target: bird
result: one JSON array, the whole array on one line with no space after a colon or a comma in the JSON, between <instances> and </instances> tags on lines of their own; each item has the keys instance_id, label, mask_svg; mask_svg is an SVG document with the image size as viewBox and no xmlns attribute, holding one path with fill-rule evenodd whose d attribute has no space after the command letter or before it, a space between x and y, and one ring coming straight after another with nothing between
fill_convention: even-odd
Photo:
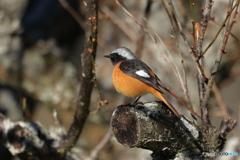
<instances>
[{"instance_id":1,"label":"bird","mask_svg":"<svg viewBox=\"0 0 240 160\"><path fill-rule=\"evenodd\" d=\"M128 97L136 98L133 103L136 103L142 95L149 93L153 95L165 103L170 110L176 115L176 117L180 118L180 116L178 112L166 98L163 92L166 88L167 87L164 87L161 81L148 65L136 57L128 48L124 47L120 47L112 51L109 55L105 55L104 57L109 58L111 61L114 67L112 75L113 84L117 91L124 95Z\"/></svg>"},{"instance_id":2,"label":"bird","mask_svg":"<svg viewBox=\"0 0 240 160\"><path fill-rule=\"evenodd\" d=\"M114 67L113 69L112 78L114 86L118 92L128 97L137 98L133 102L134 105L139 99L143 95L149 93L153 95L165 103L169 109L173 112L177 119L177 121L180 125L186 132L193 142L202 153L203 150L191 133L183 123L181 120L181 116L168 100L166 99L163 90L168 91L167 87L165 87L161 81L148 65L136 57L128 48L124 47L120 47L112 51L109 55L103 56L110 59Z\"/></svg>"}]
</instances>

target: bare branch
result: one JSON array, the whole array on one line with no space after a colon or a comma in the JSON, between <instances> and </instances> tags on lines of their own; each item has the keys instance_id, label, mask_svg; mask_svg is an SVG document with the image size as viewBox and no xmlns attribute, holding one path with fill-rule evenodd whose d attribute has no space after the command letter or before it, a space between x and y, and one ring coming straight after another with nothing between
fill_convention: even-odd
<instances>
[{"instance_id":1,"label":"bare branch","mask_svg":"<svg viewBox=\"0 0 240 160\"><path fill-rule=\"evenodd\" d=\"M215 21L214 17L211 17L210 21L211 19L211 23L212 22L218 26L221 27L221 23L220 25L219 23ZM230 33L230 34L235 40L240 41L240 38L236 36L236 35L231 32ZM234 16L238 13L238 11L236 8ZM234 20L234 19L233 18L233 20Z\"/></svg>"},{"instance_id":2,"label":"bare branch","mask_svg":"<svg viewBox=\"0 0 240 160\"><path fill-rule=\"evenodd\" d=\"M193 0L189 0L191 9L191 16L192 20L191 18L192 28L192 33L193 43L194 45L192 46L196 46L196 40L195 25L195 19L194 10L194 6L195 4L191 1Z\"/></svg>"},{"instance_id":3,"label":"bare branch","mask_svg":"<svg viewBox=\"0 0 240 160\"><path fill-rule=\"evenodd\" d=\"M110 126L107 132L103 138L91 152L90 154L90 158L94 159L97 158L98 155L100 151L106 144L112 136L112 129Z\"/></svg>"},{"instance_id":4,"label":"bare branch","mask_svg":"<svg viewBox=\"0 0 240 160\"><path fill-rule=\"evenodd\" d=\"M203 110L204 108L202 115L203 113L203 122L209 123L210 122L207 109L207 106L211 91L212 87L213 86L217 71L218 71L218 67L221 61L223 54L224 54L223 49L225 45L227 40L226 35L229 29L229 24L230 22L228 21L224 30L222 34L222 38L218 51L214 66L213 67L209 81L209 82L206 89L205 97L202 104ZM239 0L238 1L235 3L239 3ZM229 7L232 7L230 4Z\"/></svg>"},{"instance_id":5,"label":"bare branch","mask_svg":"<svg viewBox=\"0 0 240 160\"><path fill-rule=\"evenodd\" d=\"M171 62L165 53L160 45L157 40L159 40L165 49L167 50L168 54L169 55L170 55L169 51L166 48L166 47L161 39L156 32L151 26L148 22L147 19L144 18L144 19L146 22L151 28L155 33L153 36L144 26L139 23L141 22L138 22L130 12L117 0L116 0L117 4L121 7L126 14L134 20L136 24L140 26L143 31L148 34L151 39L157 44L157 46L161 52L162 54L163 52L164 58L169 64L173 64L174 65L170 65L173 70L175 74L178 79L182 79L181 78L179 71L178 73L176 69L177 68L175 63Z\"/></svg>"},{"instance_id":6,"label":"bare branch","mask_svg":"<svg viewBox=\"0 0 240 160\"><path fill-rule=\"evenodd\" d=\"M181 82L181 86L183 90L184 95L187 101L187 103L190 109L193 109L188 90L188 86L187 79L186 71L184 61L182 53L180 49L177 37L175 28L174 27L173 21L169 11L165 4L163 0L162 0L162 4L165 9L170 21L173 32L174 37L175 41L179 54L180 59L182 66L182 70L184 79L183 81L179 81Z\"/></svg>"},{"instance_id":7,"label":"bare branch","mask_svg":"<svg viewBox=\"0 0 240 160\"><path fill-rule=\"evenodd\" d=\"M79 13L72 8L72 6L70 6L66 0L59 0L59 1L63 7L67 10L78 23L84 30L85 28L85 24L84 20L80 17Z\"/></svg>"},{"instance_id":8,"label":"bare branch","mask_svg":"<svg viewBox=\"0 0 240 160\"><path fill-rule=\"evenodd\" d=\"M227 110L227 108L225 104L221 95L220 91L215 83L214 82L212 90L214 94L216 100L223 116L225 118L229 118L230 116Z\"/></svg>"},{"instance_id":9,"label":"bare branch","mask_svg":"<svg viewBox=\"0 0 240 160\"><path fill-rule=\"evenodd\" d=\"M218 36L221 32L224 27L225 27L227 20L229 20L229 18L234 9L238 7L239 3L239 0L238 0L232 8L230 8L230 10L228 12L226 17L224 21L220 27L217 33L213 39L203 52L199 56L197 60L206 53L209 48L210 48L217 38ZM235 14L237 12L237 8L236 10ZM231 30L231 28L228 29Z\"/></svg>"},{"instance_id":10,"label":"bare branch","mask_svg":"<svg viewBox=\"0 0 240 160\"><path fill-rule=\"evenodd\" d=\"M79 94L79 99L77 103L77 106L73 121L69 130L66 136L62 140L59 149L64 155L68 150L74 146L78 139L85 123L85 121L89 113L89 108L91 93L94 83L93 84L94 78L93 67L94 67L93 63L95 59L96 54L97 40L97 33L98 11L98 0L87 0L86 3L87 3L86 10L86 21L85 46L84 51L81 56L82 66L81 84Z\"/></svg>"},{"instance_id":11,"label":"bare branch","mask_svg":"<svg viewBox=\"0 0 240 160\"><path fill-rule=\"evenodd\" d=\"M120 28L127 37L129 39L132 41L136 41L137 40L133 37L135 37L133 33L134 33L132 29L132 28L127 27L125 24L118 20L118 18L115 13L108 8L109 7L104 6L101 8L101 12L102 12L107 15L108 15L108 17L113 23L114 24Z\"/></svg>"},{"instance_id":12,"label":"bare branch","mask_svg":"<svg viewBox=\"0 0 240 160\"><path fill-rule=\"evenodd\" d=\"M209 18L210 18L211 10L213 4L212 0L206 0L205 2L205 6L202 14L203 16L201 20L201 24L199 36L196 43L196 52L197 54L201 54L202 50L202 45L204 37L207 27Z\"/></svg>"},{"instance_id":13,"label":"bare branch","mask_svg":"<svg viewBox=\"0 0 240 160\"><path fill-rule=\"evenodd\" d=\"M0 114L0 139L5 145L11 153L13 155L17 155L22 159L33 159L52 160L57 159L61 160L65 160L65 158L60 155L57 151L57 147L61 139L61 135L57 137L51 137L51 132L47 132L47 131L43 126L38 123L30 122L32 123L26 122L20 122L22 121L14 122L10 121L9 119ZM53 132L59 132L58 128Z\"/></svg>"},{"instance_id":14,"label":"bare branch","mask_svg":"<svg viewBox=\"0 0 240 160\"><path fill-rule=\"evenodd\" d=\"M124 144L125 146L142 148L151 150L155 153L162 155L167 155L173 157L181 150L187 150L199 156L202 153L194 146L189 146L189 142L192 142L192 138L194 139L198 139L200 134L198 130L195 125L190 123L184 118L178 119L165 107L164 103L158 102L153 102L151 103L139 103L133 106L126 105L122 106L118 106L114 112L111 120L111 124L113 131L114 136L115 136L119 143ZM192 136L190 138L189 134ZM188 132L185 131L188 130Z\"/></svg>"},{"instance_id":15,"label":"bare branch","mask_svg":"<svg viewBox=\"0 0 240 160\"><path fill-rule=\"evenodd\" d=\"M197 76L198 87L199 97L199 103L201 107L203 100L205 96L205 85L200 75L198 73ZM198 41L200 37L201 34L205 34L203 33L201 33L201 25L198 23L196 23L195 26L195 32L196 36L195 34L196 41L195 39L196 45L196 49L197 55L201 53L202 47L202 43L198 43L200 42ZM204 57L200 57L202 58L199 61L199 62L203 69L204 67Z\"/></svg>"},{"instance_id":16,"label":"bare branch","mask_svg":"<svg viewBox=\"0 0 240 160\"><path fill-rule=\"evenodd\" d=\"M235 128L237 124L237 121L235 120L230 119L232 118L228 118L224 119L221 123L220 127L220 131L224 138L228 135L227 134Z\"/></svg>"},{"instance_id":17,"label":"bare branch","mask_svg":"<svg viewBox=\"0 0 240 160\"><path fill-rule=\"evenodd\" d=\"M179 32L181 35L184 41L187 46L189 52L194 62L196 67L197 67L198 72L201 76L201 77L206 84L208 80L205 75L203 69L199 63L200 62L196 61L196 57L195 54L192 49L187 40L186 36L180 23L178 20L175 9L173 5L171 0L169 0L169 3L168 4L170 5L171 13L173 19Z\"/></svg>"},{"instance_id":18,"label":"bare branch","mask_svg":"<svg viewBox=\"0 0 240 160\"><path fill-rule=\"evenodd\" d=\"M202 14L202 18L201 20L200 27L196 25L196 34L197 32L196 41L196 52L197 56L202 54L202 46L204 38L204 37L207 27L211 12L211 9L213 4L212 0L206 0L205 2L205 6ZM201 110L201 115L204 124L210 124L209 115L204 113L208 112L206 107L202 105L205 97L205 91L206 91L204 82L199 73L197 76L198 85L199 97L200 106ZM204 59L202 56L199 60L199 64L200 64L203 69L204 67Z\"/></svg>"},{"instance_id":19,"label":"bare branch","mask_svg":"<svg viewBox=\"0 0 240 160\"><path fill-rule=\"evenodd\" d=\"M140 31L142 31L143 30L139 31L140 33L139 33L140 35L137 40L136 43L137 46L136 49L135 53L137 57L140 57L142 51L144 46L144 43L145 33ZM149 18L151 8L153 1L154 0L148 0L146 6L144 13L144 18L147 19ZM146 27L146 22L143 18L142 23L143 27Z\"/></svg>"},{"instance_id":20,"label":"bare branch","mask_svg":"<svg viewBox=\"0 0 240 160\"><path fill-rule=\"evenodd\" d=\"M230 34L232 30L233 26L236 22L236 17L238 13L238 9L239 3L236 3L232 9L231 12L233 11L236 6L235 12L232 19L230 26L227 28L229 28L227 32L226 37L225 45L223 47L224 53L225 51L226 45Z\"/></svg>"}]
</instances>

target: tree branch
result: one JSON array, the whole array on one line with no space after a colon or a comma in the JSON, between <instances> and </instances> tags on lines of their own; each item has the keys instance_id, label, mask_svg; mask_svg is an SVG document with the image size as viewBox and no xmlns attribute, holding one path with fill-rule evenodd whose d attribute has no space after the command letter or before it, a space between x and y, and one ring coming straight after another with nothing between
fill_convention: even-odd
<instances>
[{"instance_id":1,"label":"tree branch","mask_svg":"<svg viewBox=\"0 0 240 160\"><path fill-rule=\"evenodd\" d=\"M171 14L176 26L184 41L192 58L198 71L198 72L201 76L201 77L206 84L208 81L208 80L205 75L203 69L198 61L196 61L196 56L189 44L189 42L187 40L186 36L180 23L178 20L175 9L173 5L171 0L169 0L170 10L171 8Z\"/></svg>"},{"instance_id":2,"label":"tree branch","mask_svg":"<svg viewBox=\"0 0 240 160\"><path fill-rule=\"evenodd\" d=\"M186 69L184 61L182 52L181 52L177 36L176 31L174 27L173 20L168 8L166 6L164 0L161 0L163 7L164 7L170 21L170 22L172 29L174 37L175 43L177 47L179 54L180 59L182 66L183 78L184 76L183 81L179 81L181 82L181 86L183 91L183 93L187 102L189 108L193 110L193 107L191 102L189 93L188 89L188 85L187 78Z\"/></svg>"},{"instance_id":3,"label":"tree branch","mask_svg":"<svg viewBox=\"0 0 240 160\"><path fill-rule=\"evenodd\" d=\"M213 4L212 0L206 0L205 2L205 6L202 14L202 18L201 20L200 27L198 27L198 23L196 23L196 32L198 36L196 36L196 56L201 55L202 51L202 46L206 29L207 29L208 22L210 17L212 5ZM198 74L197 79L198 83L199 97L201 113L203 124L210 124L210 121L208 111L206 107L207 106L203 106L203 101L205 97L205 93L206 89L205 88L205 84L200 74ZM199 59L199 63L203 69L204 67L204 57L202 57Z\"/></svg>"},{"instance_id":4,"label":"tree branch","mask_svg":"<svg viewBox=\"0 0 240 160\"><path fill-rule=\"evenodd\" d=\"M240 1L236 2L234 6L231 8L230 9L228 12L228 13L224 21L220 27L217 33L213 39L203 52L198 56L197 60L199 60L207 51L212 45L214 43L218 36L221 32L222 30L226 25L227 20L229 20L229 18L234 9L238 7L239 3L239 2ZM236 11L235 13L237 13L237 8ZM230 30L231 32L231 28L230 26Z\"/></svg>"},{"instance_id":5,"label":"tree branch","mask_svg":"<svg viewBox=\"0 0 240 160\"><path fill-rule=\"evenodd\" d=\"M191 144L191 140L189 136L178 122L178 120L168 108L163 103L159 102L153 102L151 103L139 103L134 106L125 105L123 106L118 106L114 112L111 120L111 124L113 133L118 141L125 146L142 148L151 150L155 153L159 155L165 156L169 156L169 158L173 158L179 151L184 150L188 150L197 156L201 154L197 148L192 148ZM197 127L182 118L182 122L187 128L195 139L199 138L199 133Z\"/></svg>"},{"instance_id":6,"label":"tree branch","mask_svg":"<svg viewBox=\"0 0 240 160\"><path fill-rule=\"evenodd\" d=\"M73 9L71 5L70 6L66 0L59 0L59 1L63 7L67 10L78 23L85 31L85 23L83 19L81 17L78 12Z\"/></svg>"},{"instance_id":7,"label":"tree branch","mask_svg":"<svg viewBox=\"0 0 240 160\"><path fill-rule=\"evenodd\" d=\"M206 89L205 96L205 97L202 104L203 110L203 119L206 119L202 121L208 123L209 119L207 108L208 102L212 88L212 86L213 86L217 71L218 71L218 67L221 61L223 54L224 54L223 49L225 45L227 40L226 33L228 32L229 28L229 20L226 25L226 27L223 32L222 35L221 43L220 44L217 55L214 66L213 67L210 78L209 77L209 82ZM229 3L229 8L233 8L232 7ZM239 1L235 2L238 3L239 3Z\"/></svg>"},{"instance_id":8,"label":"tree branch","mask_svg":"<svg viewBox=\"0 0 240 160\"><path fill-rule=\"evenodd\" d=\"M95 59L97 46L97 33L98 11L98 0L87 0L86 3L87 4L86 9L86 23L85 44L84 51L81 55L82 67L81 84L79 94L79 99L77 103L77 106L73 121L69 130L66 136L62 139L61 144L59 148L59 151L64 154L68 151L74 146L78 139L85 123L86 118L89 114L89 108L91 93L94 83L93 63Z\"/></svg>"},{"instance_id":9,"label":"tree branch","mask_svg":"<svg viewBox=\"0 0 240 160\"><path fill-rule=\"evenodd\" d=\"M136 42L136 46L137 46L136 48L135 55L140 58L140 56L143 50L144 46L145 32L140 32L143 30L140 30L139 32L140 36L139 34L138 38ZM147 2L144 12L144 16L142 22L142 26L145 27L146 27L147 22L144 19L144 18L147 19L149 18L152 4L153 2L153 0L147 0Z\"/></svg>"},{"instance_id":10,"label":"tree branch","mask_svg":"<svg viewBox=\"0 0 240 160\"><path fill-rule=\"evenodd\" d=\"M65 160L65 158L60 155L60 154L56 152L56 147L53 147L57 145L58 145L61 138L62 137L50 137L50 132L47 132L47 131L44 127L37 123L31 122L32 123L19 121L17 122L13 122L8 119L1 114L0 115L0 139L8 149L10 151L12 155L17 155L22 159L48 160L55 160L53 159ZM56 130L54 130L54 132L59 132Z\"/></svg>"}]
</instances>

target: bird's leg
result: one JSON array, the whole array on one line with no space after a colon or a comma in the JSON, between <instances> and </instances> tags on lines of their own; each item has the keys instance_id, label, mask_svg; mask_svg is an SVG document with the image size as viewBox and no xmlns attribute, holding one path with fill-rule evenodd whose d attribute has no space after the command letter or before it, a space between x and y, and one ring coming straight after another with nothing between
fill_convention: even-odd
<instances>
[{"instance_id":1,"label":"bird's leg","mask_svg":"<svg viewBox=\"0 0 240 160\"><path fill-rule=\"evenodd\" d=\"M138 101L141 97L140 95L139 97L135 97L133 101L131 103L123 105L121 105L121 107L128 106L135 106Z\"/></svg>"},{"instance_id":2,"label":"bird's leg","mask_svg":"<svg viewBox=\"0 0 240 160\"><path fill-rule=\"evenodd\" d=\"M133 100L134 101L129 104L134 105L135 105L141 97L141 96L137 97Z\"/></svg>"}]
</instances>

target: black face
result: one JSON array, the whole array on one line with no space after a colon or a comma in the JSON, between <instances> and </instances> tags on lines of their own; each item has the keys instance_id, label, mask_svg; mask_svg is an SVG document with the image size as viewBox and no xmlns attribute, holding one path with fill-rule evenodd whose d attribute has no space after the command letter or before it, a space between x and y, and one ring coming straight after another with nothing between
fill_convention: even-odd
<instances>
[{"instance_id":1,"label":"black face","mask_svg":"<svg viewBox=\"0 0 240 160\"><path fill-rule=\"evenodd\" d=\"M120 55L117 53L112 53L109 55L107 55L103 57L110 58L113 65L115 66L117 63L122 61L127 60L126 57L124 57Z\"/></svg>"}]
</instances>

